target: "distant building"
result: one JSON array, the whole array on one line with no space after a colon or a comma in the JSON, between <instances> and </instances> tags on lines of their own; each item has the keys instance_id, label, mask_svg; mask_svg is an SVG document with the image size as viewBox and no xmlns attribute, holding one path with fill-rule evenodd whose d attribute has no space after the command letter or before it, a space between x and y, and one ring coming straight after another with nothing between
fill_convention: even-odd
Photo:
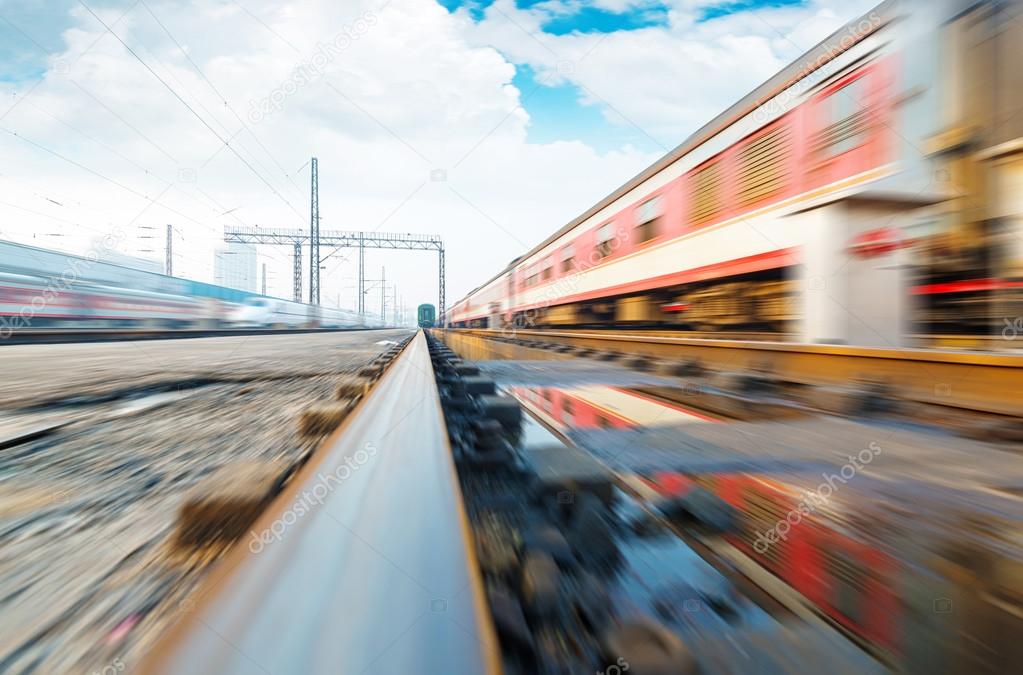
<instances>
[{"instance_id":1,"label":"distant building","mask_svg":"<svg viewBox=\"0 0 1023 675\"><path fill-rule=\"evenodd\" d=\"M257 292L257 257L255 245L240 243L228 243L225 249L215 252L214 270L215 284L250 292Z\"/></svg>"}]
</instances>

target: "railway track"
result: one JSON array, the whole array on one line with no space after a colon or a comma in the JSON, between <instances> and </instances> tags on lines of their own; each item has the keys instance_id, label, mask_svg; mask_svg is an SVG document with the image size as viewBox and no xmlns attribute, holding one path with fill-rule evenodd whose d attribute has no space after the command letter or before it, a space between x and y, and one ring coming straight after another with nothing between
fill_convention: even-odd
<instances>
[{"instance_id":1,"label":"railway track","mask_svg":"<svg viewBox=\"0 0 1023 675\"><path fill-rule=\"evenodd\" d=\"M837 386L883 384L896 390L901 398L925 404L997 415L1023 416L1023 357L1015 355L923 349L898 349L733 340L707 340L629 331L517 331L511 336L501 330L458 329L447 331L457 339L495 344L506 343L547 348L558 346L597 352L696 362L711 371L766 372L777 378L801 385L818 386Z\"/></svg>"},{"instance_id":2,"label":"railway track","mask_svg":"<svg viewBox=\"0 0 1023 675\"><path fill-rule=\"evenodd\" d=\"M620 557L600 587L611 591L593 614L585 575L550 570L548 581L564 587L586 619L578 627L573 614L537 637L551 640L536 651L548 666L536 668L523 656L524 672L561 672L553 666L580 653L559 651L566 642L614 662L616 640L607 631L638 632L628 613L638 608L670 626L705 672L801 672L809 662L833 672L922 671L922 663L935 656L953 672L1000 672L996 666L1020 653L1009 626L1019 626L1018 612L1000 595L1018 593L1017 577L970 570L1019 569L1019 549L1005 546L1019 520L1017 444L972 440L876 414L842 418L784 406L770 394L723 391L693 383L695 376L652 375L624 357L610 363L579 357L582 350L546 349L499 342L483 347L480 338L444 331L443 342L460 357L482 360L463 371L465 390L480 389L479 377L492 378L521 403L545 429L525 421L515 447L537 474L517 479L516 463L495 461L502 444L489 438L484 427L451 436L462 440L463 492L478 533L497 541L522 541L528 573L531 547L569 558L554 526L563 534L590 574L600 574L599 556L612 549ZM722 609L731 617L745 617L741 599L730 607L720 593L692 580L708 578L673 554L679 545L664 539L651 566L636 574L660 603L644 610L642 597L617 593L616 584L636 573L629 532L651 532L619 517L637 510L659 514L681 541L735 584L724 597L751 599L799 639L758 651L754 621L725 622L708 631L689 631ZM604 521L625 535L612 539L600 528L581 534L578 509L618 488L617 506L603 511ZM482 555L489 590L507 604L507 555ZM524 586L519 598L533 625L547 626L533 586ZM816 651L832 630L885 665L855 662L859 655L828 639L825 656ZM946 609L963 594L991 599L965 611ZM503 638L515 636L506 605L497 623ZM865 447L878 460L860 474L848 461L863 461ZM793 513L799 526L773 544L769 536L790 526ZM941 641L929 656L918 648L930 640ZM660 672L694 672L677 662ZM932 586L907 588L924 576ZM842 478L832 489L828 467ZM648 672L626 657L635 672ZM809 507L808 494L823 503ZM714 650L727 642L727 654Z\"/></svg>"},{"instance_id":3,"label":"railway track","mask_svg":"<svg viewBox=\"0 0 1023 675\"><path fill-rule=\"evenodd\" d=\"M580 357L583 348L562 349L530 335L528 347L455 330L442 335L462 358L488 358L486 351L505 350L526 362L509 362L510 380L494 374L493 365L462 361L450 349L429 354L423 332L403 348L360 337L384 352L358 372L374 382L345 420L293 474L250 528L205 576L166 593L164 604L185 609L152 649L125 655L145 673L349 672L556 673L560 664L605 668L626 653L634 671L641 672L637 643L667 631L677 636L665 658L718 666L735 665L734 640L764 663L784 663L798 653L815 663L876 673L886 654L853 646L857 641L763 567L763 561L747 551L743 559L717 535L693 537L666 514L678 498L661 496L657 474L642 467L671 451L682 464L706 461L703 450L690 457L676 447L709 443L726 463L745 463L742 428L729 432L729 396L674 387L619 356L612 367L596 358L538 366L536 358ZM886 470L903 477L900 443L943 453L982 451L953 438L940 442L834 420L819 428L810 420L794 416L789 423L749 427L779 462L819 461L817 450L786 449L804 435L829 434L838 450L853 452L866 439L883 432ZM515 391L515 377L541 377L557 388L573 371L581 384L594 376L611 387L601 393L582 387L572 400ZM665 362L684 362L668 337L623 335L592 350L646 355L631 343L663 345ZM755 626L791 632L793 642L765 647ZM518 431L509 427L511 397L528 410ZM937 461L951 473L939 476L944 483L956 483L959 461ZM742 405L734 410L772 416L772 407ZM588 406L600 410L602 420L585 427ZM575 429L550 434L564 419L574 419ZM759 344L735 353L771 351L775 344ZM657 591L640 591L648 579L661 579ZM664 624L659 627L632 615L633 609ZM214 341L164 347L201 349Z\"/></svg>"},{"instance_id":4,"label":"railway track","mask_svg":"<svg viewBox=\"0 0 1023 675\"><path fill-rule=\"evenodd\" d=\"M147 657L141 671L151 673L215 672L219 673L284 672L320 673L365 672L498 673L497 650L475 560L424 334L418 334L302 470L291 481L250 530L261 535L236 546L196 596L194 608Z\"/></svg>"},{"instance_id":5,"label":"railway track","mask_svg":"<svg viewBox=\"0 0 1023 675\"><path fill-rule=\"evenodd\" d=\"M257 487L242 478L241 469L259 467L287 476L318 447L323 437L301 432L302 414L332 400L339 382L353 377L411 335L411 331L358 332L351 333L130 343L19 346L0 351L8 387L0 405L0 580L7 596L0 611L0 672L23 673L101 672L116 658L133 662L177 617L179 605L224 551L219 542L186 547L177 544L178 516L208 478L223 476L223 483L257 493Z\"/></svg>"},{"instance_id":6,"label":"railway track","mask_svg":"<svg viewBox=\"0 0 1023 675\"><path fill-rule=\"evenodd\" d=\"M798 341L796 334L783 332L722 330L716 331L701 331L653 327L647 328L607 328L595 326L582 328L551 329L560 332L601 332L608 330L617 335L628 335L675 338L699 340L714 340L793 343ZM906 337L913 347L929 349L984 351L1014 351L1023 350L1023 346L1015 333L1010 331L1004 334L985 335L973 334L911 334Z\"/></svg>"}]
</instances>

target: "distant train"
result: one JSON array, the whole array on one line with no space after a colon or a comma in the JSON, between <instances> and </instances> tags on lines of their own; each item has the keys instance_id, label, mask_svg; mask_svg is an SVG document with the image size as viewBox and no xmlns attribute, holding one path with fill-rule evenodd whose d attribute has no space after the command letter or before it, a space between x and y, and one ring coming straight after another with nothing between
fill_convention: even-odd
<instances>
[{"instance_id":1,"label":"distant train","mask_svg":"<svg viewBox=\"0 0 1023 675\"><path fill-rule=\"evenodd\" d=\"M377 327L383 324L374 317L363 318L354 312L266 297L249 292L143 271L103 262L101 253L94 258L74 256L0 240L0 339L22 329L63 328L141 327L150 328L305 327L342 328Z\"/></svg>"},{"instance_id":2,"label":"distant train","mask_svg":"<svg viewBox=\"0 0 1023 675\"><path fill-rule=\"evenodd\" d=\"M228 323L233 327L292 327L313 326L323 328L354 328L362 326L359 315L351 311L321 307L266 297L252 297L228 316Z\"/></svg>"},{"instance_id":3,"label":"distant train","mask_svg":"<svg viewBox=\"0 0 1023 675\"><path fill-rule=\"evenodd\" d=\"M430 304L421 304L418 308L418 326L422 328L430 328L435 326L436 320L436 309L434 305Z\"/></svg>"},{"instance_id":4,"label":"distant train","mask_svg":"<svg viewBox=\"0 0 1023 675\"><path fill-rule=\"evenodd\" d=\"M924 336L934 345L944 336L995 336L1023 314L1023 116L1010 113L1023 108L1023 16L1023 2L978 3L961 0L889 0L843 28L716 117L677 147L457 302L448 311L449 322L456 327L522 328L631 326L776 333L803 342L898 346Z\"/></svg>"}]
</instances>

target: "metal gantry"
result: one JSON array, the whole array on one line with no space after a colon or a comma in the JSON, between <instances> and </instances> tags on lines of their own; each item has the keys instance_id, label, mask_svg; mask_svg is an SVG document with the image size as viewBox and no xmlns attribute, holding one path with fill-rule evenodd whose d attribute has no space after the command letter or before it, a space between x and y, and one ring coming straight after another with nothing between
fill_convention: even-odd
<instances>
[{"instance_id":1,"label":"metal gantry","mask_svg":"<svg viewBox=\"0 0 1023 675\"><path fill-rule=\"evenodd\" d=\"M400 250L436 250L439 256L438 287L438 314L441 322L446 315L445 306L445 251L442 238L438 235L423 235L408 233L371 232L359 231L319 231L318 223L314 233L318 235L319 244L332 247L331 252L320 258L317 250L310 260L310 279L318 281L320 264L342 248L358 248L358 310L361 316L365 314L365 263L364 252L366 248ZM313 228L308 232L297 228L225 227L224 240L228 242L293 246L295 253L295 297L301 297L301 247L308 242L312 248Z\"/></svg>"}]
</instances>

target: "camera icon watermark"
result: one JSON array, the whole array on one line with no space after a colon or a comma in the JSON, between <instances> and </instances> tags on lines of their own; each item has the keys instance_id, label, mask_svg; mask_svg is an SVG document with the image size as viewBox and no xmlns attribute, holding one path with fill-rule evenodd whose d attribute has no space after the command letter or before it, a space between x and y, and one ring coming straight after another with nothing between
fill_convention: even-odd
<instances>
[{"instance_id":1,"label":"camera icon watermark","mask_svg":"<svg viewBox=\"0 0 1023 675\"><path fill-rule=\"evenodd\" d=\"M431 600L430 607L430 611L433 613L445 613L447 610L447 604L446 600L440 598Z\"/></svg>"},{"instance_id":2,"label":"camera icon watermark","mask_svg":"<svg viewBox=\"0 0 1023 675\"><path fill-rule=\"evenodd\" d=\"M691 382L686 382L682 388L683 395L688 396L701 396L704 392L703 388L700 384Z\"/></svg>"},{"instance_id":3,"label":"camera icon watermark","mask_svg":"<svg viewBox=\"0 0 1023 675\"><path fill-rule=\"evenodd\" d=\"M557 494L557 504L573 504L575 500L574 499L574 493L570 491L559 491Z\"/></svg>"},{"instance_id":4,"label":"camera icon watermark","mask_svg":"<svg viewBox=\"0 0 1023 675\"><path fill-rule=\"evenodd\" d=\"M195 610L197 604L195 596L196 594L194 590L185 595L178 603L179 610L184 613L190 613Z\"/></svg>"},{"instance_id":5,"label":"camera icon watermark","mask_svg":"<svg viewBox=\"0 0 1023 675\"><path fill-rule=\"evenodd\" d=\"M1004 318L1003 317L1004 327L1001 334L1003 339L1008 340L1014 340L1021 334L1023 334L1023 317L1015 317L1014 319Z\"/></svg>"},{"instance_id":6,"label":"camera icon watermark","mask_svg":"<svg viewBox=\"0 0 1023 675\"><path fill-rule=\"evenodd\" d=\"M933 613L946 614L953 612L953 607L952 600L948 598L938 598L933 601Z\"/></svg>"},{"instance_id":7,"label":"camera icon watermark","mask_svg":"<svg viewBox=\"0 0 1023 675\"><path fill-rule=\"evenodd\" d=\"M430 171L430 182L447 182L447 171L444 169L434 169Z\"/></svg>"},{"instance_id":8,"label":"camera icon watermark","mask_svg":"<svg viewBox=\"0 0 1023 675\"><path fill-rule=\"evenodd\" d=\"M178 170L178 181L182 183L197 183L197 171L193 168L182 168Z\"/></svg>"}]
</instances>

